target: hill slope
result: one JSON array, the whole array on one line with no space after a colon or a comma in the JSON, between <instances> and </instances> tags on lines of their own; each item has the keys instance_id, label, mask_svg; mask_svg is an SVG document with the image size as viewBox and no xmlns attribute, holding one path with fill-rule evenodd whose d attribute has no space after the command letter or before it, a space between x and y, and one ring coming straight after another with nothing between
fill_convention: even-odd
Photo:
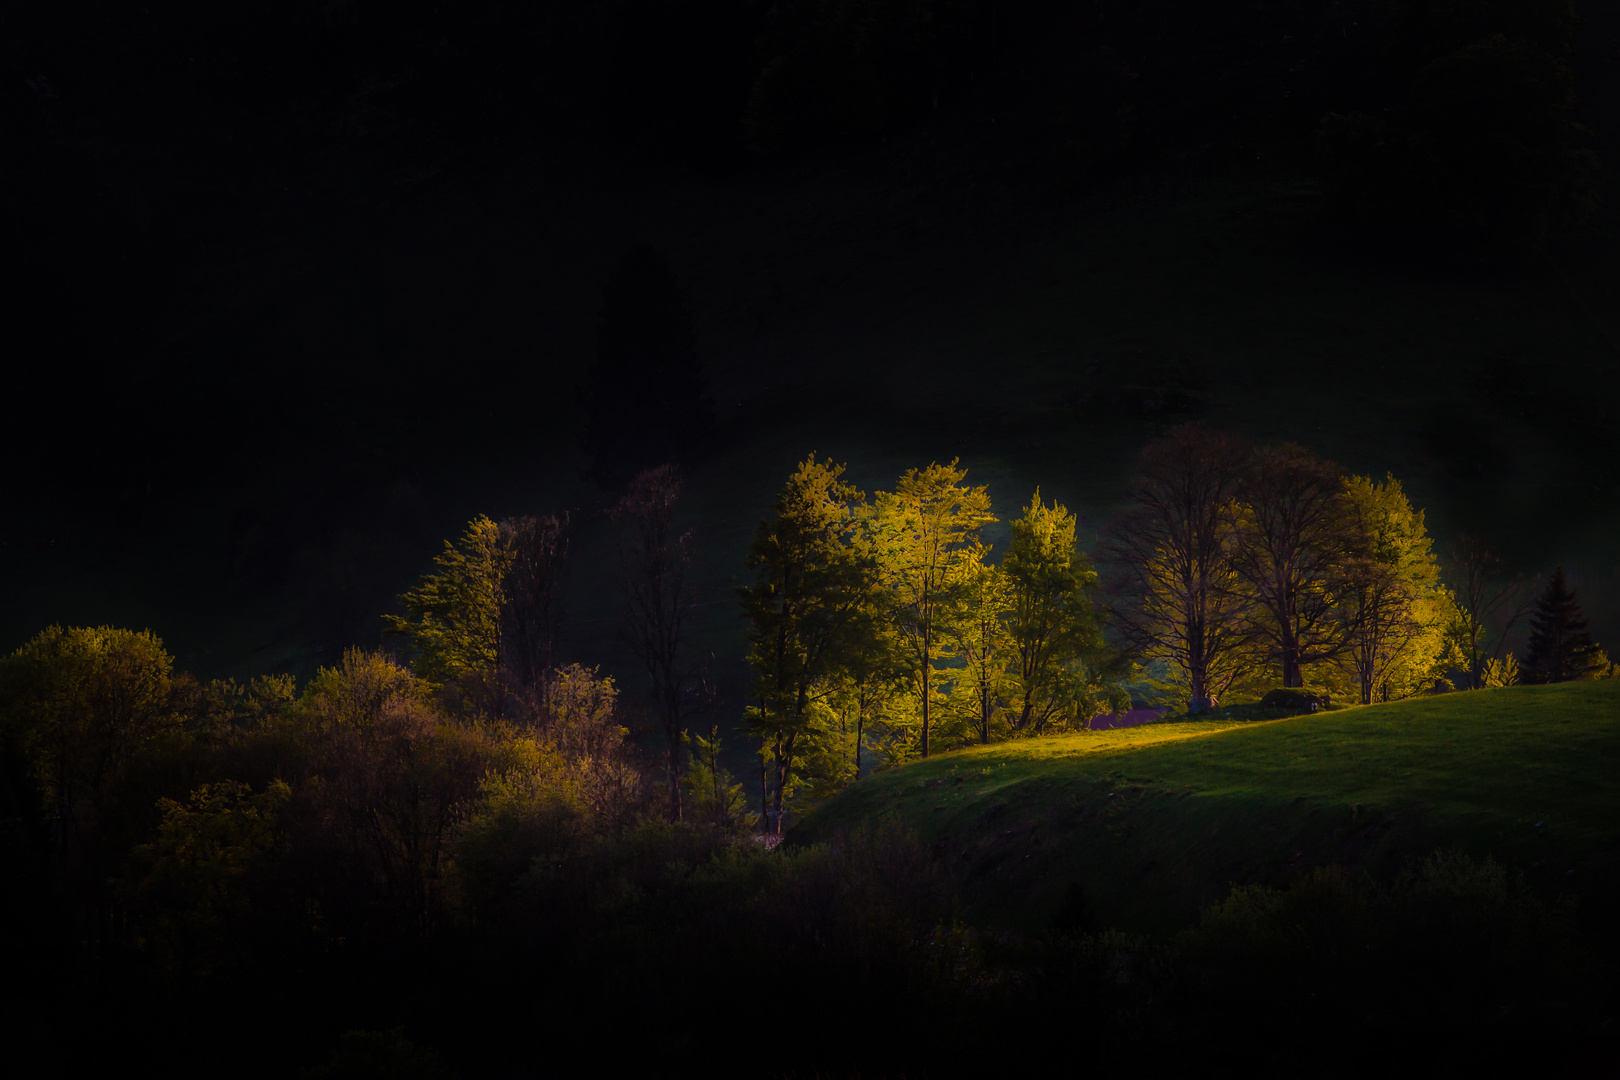
<instances>
[{"instance_id":1,"label":"hill slope","mask_svg":"<svg viewBox=\"0 0 1620 1080\"><path fill-rule=\"evenodd\" d=\"M895 821L911 828L960 874L970 912L979 921L1027 929L1041 928L1073 881L1083 884L1099 924L1146 931L1181 925L1237 882L1281 883L1306 868L1333 863L1381 876L1436 848L1452 848L1519 867L1542 890L1594 898L1611 893L1620 864L1620 682L1603 682L1483 691L1251 724L1220 720L1061 736L992 746L939 756L866 779L810 815L789 837L794 843L813 842L868 823Z\"/></svg>"}]
</instances>

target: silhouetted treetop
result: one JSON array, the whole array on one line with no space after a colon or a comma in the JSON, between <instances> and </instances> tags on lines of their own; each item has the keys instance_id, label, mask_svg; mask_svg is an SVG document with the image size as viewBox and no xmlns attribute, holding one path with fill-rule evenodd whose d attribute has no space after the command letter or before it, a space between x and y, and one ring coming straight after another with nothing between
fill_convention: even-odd
<instances>
[{"instance_id":1,"label":"silhouetted treetop","mask_svg":"<svg viewBox=\"0 0 1620 1080\"><path fill-rule=\"evenodd\" d=\"M1576 600L1575 592L1568 587L1561 565L1554 572L1537 604L1522 679L1525 683L1551 683L1591 677L1601 662L1599 647L1587 630L1587 620Z\"/></svg>"}]
</instances>

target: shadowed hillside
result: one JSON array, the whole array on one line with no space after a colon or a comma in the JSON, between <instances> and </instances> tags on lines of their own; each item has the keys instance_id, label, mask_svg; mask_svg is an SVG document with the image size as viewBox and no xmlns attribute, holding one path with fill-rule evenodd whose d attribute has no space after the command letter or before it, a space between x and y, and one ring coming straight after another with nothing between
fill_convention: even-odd
<instances>
[{"instance_id":1,"label":"shadowed hillside","mask_svg":"<svg viewBox=\"0 0 1620 1080\"><path fill-rule=\"evenodd\" d=\"M1282 884L1329 863L1384 879L1436 849L1454 849L1523 869L1532 885L1553 895L1577 894L1595 919L1609 909L1620 868L1620 807L1612 780L1620 760L1620 684L1605 682L1485 691L1255 723L1216 720L1072 735L952 753L864 780L805 819L789 840L809 844L861 824L894 820L914 829L960 875L971 906L982 918L1028 930L1042 929L1073 882L1090 894L1099 923L1141 930L1166 930L1185 923L1240 883Z\"/></svg>"}]
</instances>

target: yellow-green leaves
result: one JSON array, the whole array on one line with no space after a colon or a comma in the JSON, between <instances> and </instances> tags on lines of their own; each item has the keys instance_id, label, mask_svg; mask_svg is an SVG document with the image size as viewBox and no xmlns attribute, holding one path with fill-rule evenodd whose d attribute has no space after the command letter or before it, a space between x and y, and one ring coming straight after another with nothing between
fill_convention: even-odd
<instances>
[{"instance_id":1,"label":"yellow-green leaves","mask_svg":"<svg viewBox=\"0 0 1620 1080\"><path fill-rule=\"evenodd\" d=\"M1361 702L1398 700L1429 689L1443 679L1445 670L1462 662L1449 633L1459 616L1451 591L1442 585L1422 512L1412 507L1397 479L1388 475L1382 485L1366 477L1350 477L1345 483L1345 496L1357 524L1360 550L1351 568L1340 614L1349 626L1348 647L1339 665L1357 681Z\"/></svg>"},{"instance_id":2,"label":"yellow-green leaves","mask_svg":"<svg viewBox=\"0 0 1620 1080\"><path fill-rule=\"evenodd\" d=\"M58 816L64 837L77 827L77 820L86 810L99 810L112 781L129 763L153 745L181 734L183 721L173 698L172 661L156 634L107 627L69 628L49 627L0 663L6 739L27 755L46 800Z\"/></svg>"},{"instance_id":3,"label":"yellow-green leaves","mask_svg":"<svg viewBox=\"0 0 1620 1080\"><path fill-rule=\"evenodd\" d=\"M983 527L995 521L986 487L965 485L966 472L954 458L949 465L931 464L924 469L909 469L899 480L893 493L878 493L874 520L881 578L891 602L891 619L920 709L920 754L928 757L937 672L941 660L950 654L949 616L955 593L975 574L987 550L979 538Z\"/></svg>"},{"instance_id":4,"label":"yellow-green leaves","mask_svg":"<svg viewBox=\"0 0 1620 1080\"><path fill-rule=\"evenodd\" d=\"M482 515L470 522L460 540L453 544L447 541L443 552L436 558L437 572L425 574L418 584L399 596L404 616L384 616L389 632L406 638L415 652L414 671L436 687L472 677L477 680L492 679L501 662L501 614L503 581L512 560L497 523Z\"/></svg>"}]
</instances>

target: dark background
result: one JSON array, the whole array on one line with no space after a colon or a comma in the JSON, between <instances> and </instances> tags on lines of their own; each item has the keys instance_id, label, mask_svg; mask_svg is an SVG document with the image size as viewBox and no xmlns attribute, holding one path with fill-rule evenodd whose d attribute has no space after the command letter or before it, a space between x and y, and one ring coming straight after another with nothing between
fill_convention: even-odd
<instances>
[{"instance_id":1,"label":"dark background","mask_svg":"<svg viewBox=\"0 0 1620 1080\"><path fill-rule=\"evenodd\" d=\"M0 17L0 200L7 260L0 646L14 647L51 622L149 627L199 676L313 670L352 644L375 644L393 599L470 516L571 511L576 523L562 642L564 656L634 678L613 631L617 600L607 494L583 478L575 437L604 281L623 250L651 242L685 282L722 435L714 455L693 467L683 512L697 533L704 600L698 636L732 702L742 696L742 629L730 596L753 525L794 462L812 450L842 459L868 491L910 466L960 456L1006 519L1038 483L1095 529L1107 516L1136 448L1169 424L1195 416L1265 439L1293 438L1359 472L1401 477L1443 548L1460 528L1484 532L1526 573L1564 563L1603 643L1620 645L1620 474L1615 447L1620 285L1613 197L1577 229L1496 259L1447 242L1348 235L1331 225L1317 131L1325 112L1398 110L1425 58L1454 47L1366 2L954 3L908 23L910 6L625 0L598 4L59 4L18 6ZM1620 15L1588 0L1565 51L1606 177L1620 168ZM1501 4L1502 27L1551 41L1534 4ZM859 8L871 48L852 51L837 14Z\"/></svg>"}]
</instances>

